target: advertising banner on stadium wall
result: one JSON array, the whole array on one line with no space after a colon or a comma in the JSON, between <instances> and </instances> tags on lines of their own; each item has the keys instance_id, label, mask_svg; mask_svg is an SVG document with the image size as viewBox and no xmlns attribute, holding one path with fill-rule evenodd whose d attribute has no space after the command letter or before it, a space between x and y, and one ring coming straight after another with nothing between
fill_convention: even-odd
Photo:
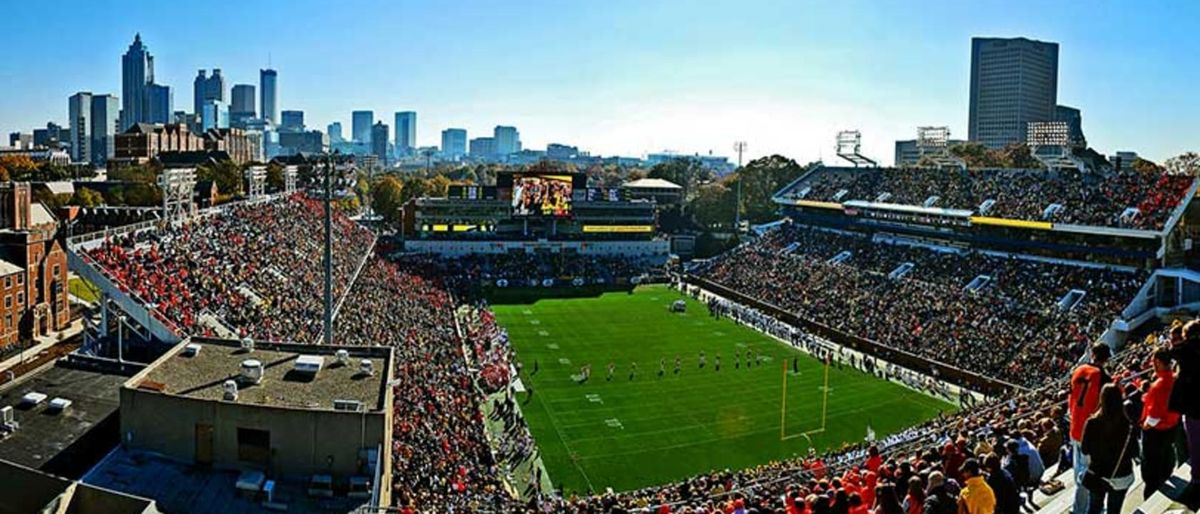
<instances>
[{"instance_id":1,"label":"advertising banner on stadium wall","mask_svg":"<svg viewBox=\"0 0 1200 514\"><path fill-rule=\"evenodd\" d=\"M583 233L650 233L654 231L654 227L650 225L584 225L582 229Z\"/></svg>"},{"instance_id":2,"label":"advertising banner on stadium wall","mask_svg":"<svg viewBox=\"0 0 1200 514\"><path fill-rule=\"evenodd\" d=\"M969 219L972 224L1001 226L1042 230L1051 230L1053 226L1050 222L1033 221L991 217L977 216L972 216Z\"/></svg>"}]
</instances>

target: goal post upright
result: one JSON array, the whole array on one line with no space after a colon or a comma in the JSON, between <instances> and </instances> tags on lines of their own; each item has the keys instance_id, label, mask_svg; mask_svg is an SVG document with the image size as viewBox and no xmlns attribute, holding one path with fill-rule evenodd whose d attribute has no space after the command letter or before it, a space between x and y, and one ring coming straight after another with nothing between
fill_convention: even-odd
<instances>
[{"instance_id":1,"label":"goal post upright","mask_svg":"<svg viewBox=\"0 0 1200 514\"><path fill-rule=\"evenodd\" d=\"M781 441L786 439L786 409L787 387L787 361L785 358L782 367L782 386L781 409L781 414L780 437Z\"/></svg>"}]
</instances>

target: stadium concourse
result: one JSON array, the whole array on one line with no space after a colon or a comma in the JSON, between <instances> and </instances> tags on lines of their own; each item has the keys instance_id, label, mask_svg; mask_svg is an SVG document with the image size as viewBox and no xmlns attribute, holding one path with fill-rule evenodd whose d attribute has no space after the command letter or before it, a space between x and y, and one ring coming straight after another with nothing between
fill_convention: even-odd
<instances>
[{"instance_id":1,"label":"stadium concourse","mask_svg":"<svg viewBox=\"0 0 1200 514\"><path fill-rule=\"evenodd\" d=\"M872 444L849 444L835 452L768 463L749 469L708 472L680 482L633 491L564 497L534 485L519 501L505 483L505 470L538 456L525 423L502 407L507 430L490 442L481 405L487 394L506 390L516 368L505 332L471 293L472 281L500 277L522 280L574 274L603 278L648 271L640 260L471 256L457 260L418 255L389 259L373 248L374 236L339 214L336 219L335 292L341 299L334 339L342 343L393 346L395 354L393 499L400 512L773 512L824 514L954 513L956 501L980 489L973 462L990 473L1003 514L1016 514L1047 468L1064 469L1068 372L1146 277L1139 273L1062 266L976 253L945 253L787 225L718 259L700 275L848 331L990 376L1016 381L1029 389L888 436ZM111 278L190 335L212 330L198 320L207 315L239 334L255 338L317 341L320 335L319 262L319 204L299 197L233 207L182 225L111 239L88 254ZM1114 376L1137 381L1152 349L1181 339L1182 329L1130 345L1106 366ZM1072 288L1086 292L1073 308L1059 313L1058 300ZM888 270L903 262L915 265L899 280L887 281ZM962 292L963 286L984 273L992 279L972 293ZM1189 344L1200 344L1200 326L1188 331ZM832 265L826 260L846 250L850 257Z\"/></svg>"}]
</instances>

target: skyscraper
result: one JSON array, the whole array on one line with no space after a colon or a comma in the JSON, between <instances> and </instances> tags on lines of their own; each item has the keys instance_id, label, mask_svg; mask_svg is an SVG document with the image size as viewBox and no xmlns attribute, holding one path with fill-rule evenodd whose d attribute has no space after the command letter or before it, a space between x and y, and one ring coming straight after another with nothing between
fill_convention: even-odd
<instances>
[{"instance_id":1,"label":"skyscraper","mask_svg":"<svg viewBox=\"0 0 1200 514\"><path fill-rule=\"evenodd\" d=\"M213 129L226 129L230 127L229 122L229 109L225 102L218 100L206 100L202 106L201 113L201 127L202 131L207 131Z\"/></svg>"},{"instance_id":2,"label":"skyscraper","mask_svg":"<svg viewBox=\"0 0 1200 514\"><path fill-rule=\"evenodd\" d=\"M91 108L90 121L91 151L89 162L97 166L105 164L109 158L113 158L115 151L115 135L120 132L121 123L120 118L121 107L118 98L112 95L91 95Z\"/></svg>"},{"instance_id":3,"label":"skyscraper","mask_svg":"<svg viewBox=\"0 0 1200 514\"><path fill-rule=\"evenodd\" d=\"M122 57L122 106L124 122L120 128L124 130L135 123L149 121L149 104L147 96L147 84L154 84L154 65L153 58L143 44L138 33L126 52Z\"/></svg>"},{"instance_id":4,"label":"skyscraper","mask_svg":"<svg viewBox=\"0 0 1200 514\"><path fill-rule=\"evenodd\" d=\"M371 140L371 128L374 122L373 117L373 111L365 110L360 111L353 111L352 116L352 137L354 142L361 143L369 143Z\"/></svg>"},{"instance_id":5,"label":"skyscraper","mask_svg":"<svg viewBox=\"0 0 1200 514\"><path fill-rule=\"evenodd\" d=\"M231 93L230 114L232 121L248 119L256 117L256 109L255 86L248 84L238 84L233 86Z\"/></svg>"},{"instance_id":6,"label":"skyscraper","mask_svg":"<svg viewBox=\"0 0 1200 514\"><path fill-rule=\"evenodd\" d=\"M302 132L305 130L304 111L294 110L286 110L282 112L282 121L280 125L280 132Z\"/></svg>"},{"instance_id":7,"label":"skyscraper","mask_svg":"<svg viewBox=\"0 0 1200 514\"><path fill-rule=\"evenodd\" d=\"M145 93L147 110L144 122L162 124L170 123L173 118L173 93L171 87L152 83L145 86Z\"/></svg>"},{"instance_id":8,"label":"skyscraper","mask_svg":"<svg viewBox=\"0 0 1200 514\"><path fill-rule=\"evenodd\" d=\"M1081 112L1078 108L1062 105L1056 105L1056 121L1061 121L1067 123L1069 134L1069 138L1072 145L1078 147L1086 147L1087 143L1082 128L1082 119Z\"/></svg>"},{"instance_id":9,"label":"skyscraper","mask_svg":"<svg viewBox=\"0 0 1200 514\"><path fill-rule=\"evenodd\" d=\"M332 122L327 127L327 134L331 144L341 143L343 141L342 130L342 126L340 122Z\"/></svg>"},{"instance_id":10,"label":"skyscraper","mask_svg":"<svg viewBox=\"0 0 1200 514\"><path fill-rule=\"evenodd\" d=\"M263 118L268 120L275 124L279 122L278 116L277 95L277 74L275 70L271 69L262 69L260 72L260 106Z\"/></svg>"},{"instance_id":11,"label":"skyscraper","mask_svg":"<svg viewBox=\"0 0 1200 514\"><path fill-rule=\"evenodd\" d=\"M441 136L441 145L442 155L447 158L454 159L460 158L466 154L467 146L467 132L465 129L453 128L449 128L442 131Z\"/></svg>"},{"instance_id":12,"label":"skyscraper","mask_svg":"<svg viewBox=\"0 0 1200 514\"><path fill-rule=\"evenodd\" d=\"M1025 142L1028 122L1054 121L1057 96L1058 44L1019 38L972 38L972 45L968 137L970 141L979 142L991 148L1001 148L1009 144Z\"/></svg>"},{"instance_id":13,"label":"skyscraper","mask_svg":"<svg viewBox=\"0 0 1200 514\"><path fill-rule=\"evenodd\" d=\"M80 92L71 96L68 103L69 117L68 123L70 132L71 157L73 162L85 162L91 159L91 112L92 94L88 92Z\"/></svg>"},{"instance_id":14,"label":"skyscraper","mask_svg":"<svg viewBox=\"0 0 1200 514\"><path fill-rule=\"evenodd\" d=\"M225 81L221 74L221 70L214 68L211 76L206 76L205 70L199 70L198 74L194 82L194 105L195 113L202 114L203 108L206 102L213 100L225 103Z\"/></svg>"},{"instance_id":15,"label":"skyscraper","mask_svg":"<svg viewBox=\"0 0 1200 514\"><path fill-rule=\"evenodd\" d=\"M395 112L395 150L397 155L404 156L412 155L415 151L416 147L416 112L411 111Z\"/></svg>"},{"instance_id":16,"label":"skyscraper","mask_svg":"<svg viewBox=\"0 0 1200 514\"><path fill-rule=\"evenodd\" d=\"M519 152L521 148L518 130L514 127L510 126L496 126L494 129L494 153L501 156Z\"/></svg>"},{"instance_id":17,"label":"skyscraper","mask_svg":"<svg viewBox=\"0 0 1200 514\"><path fill-rule=\"evenodd\" d=\"M386 164L388 160L387 157L389 126L380 122L376 122L371 129L371 140L372 154L376 156L381 164Z\"/></svg>"}]
</instances>

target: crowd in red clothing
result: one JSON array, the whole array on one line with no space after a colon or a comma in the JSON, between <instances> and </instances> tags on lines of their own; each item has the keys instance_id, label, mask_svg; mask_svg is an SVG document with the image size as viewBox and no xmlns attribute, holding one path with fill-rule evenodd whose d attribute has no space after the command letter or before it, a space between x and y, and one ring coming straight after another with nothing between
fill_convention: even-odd
<instances>
[{"instance_id":1,"label":"crowd in red clothing","mask_svg":"<svg viewBox=\"0 0 1200 514\"><path fill-rule=\"evenodd\" d=\"M1040 384L1065 372L1089 344L1100 335L1133 297L1146 278L1145 273L1053 264L974 252L959 253L871 240L855 234L836 233L787 223L757 241L726 253L700 273L702 277L834 329L991 377L1026 386ZM1067 311L1061 310L1057 304L1073 290L1084 291L1082 299ZM898 279L888 276L905 262L915 265ZM850 256L838 262L830 262L845 252ZM981 287L967 290L973 282Z\"/></svg>"},{"instance_id":2,"label":"crowd in red clothing","mask_svg":"<svg viewBox=\"0 0 1200 514\"><path fill-rule=\"evenodd\" d=\"M490 314L455 317L458 306L453 296L437 283L410 272L378 256L371 258L336 316L334 340L340 344L383 345L393 346L395 362L393 452L393 496L397 505L420 512L443 512L500 511L513 500L499 483L499 469L484 434L483 421L479 405L483 394L473 385L480 374L485 377L508 371L507 350L497 338L499 330ZM467 365L484 370L473 374Z\"/></svg>"},{"instance_id":3,"label":"crowd in red clothing","mask_svg":"<svg viewBox=\"0 0 1200 514\"><path fill-rule=\"evenodd\" d=\"M1028 220L1043 220L1071 224L1120 227L1159 230L1193 183L1193 177L1181 175L1151 174L1134 172L1082 173L1075 171L1060 171L996 169L976 169L957 171L933 169L865 168L861 169L823 168L790 189L795 194L807 189L804 199L823 201L874 201L887 194L885 202L921 206L933 197L938 198L928 206L970 210L983 215ZM1042 216L1052 203L1064 207L1048 220ZM1130 218L1122 218L1127 208L1138 208L1141 214ZM980 207L989 200L995 201L984 213Z\"/></svg>"},{"instance_id":4,"label":"crowd in red clothing","mask_svg":"<svg viewBox=\"0 0 1200 514\"><path fill-rule=\"evenodd\" d=\"M180 224L165 224L158 228L110 238L86 253L122 290L136 296L185 334L217 336L214 326L203 319L207 316L241 336L265 340L311 342L320 334L323 316L322 290L323 212L319 202L299 195L277 201L239 204ZM375 235L342 215L335 214L333 226L334 296L340 297L371 246Z\"/></svg>"}]
</instances>

